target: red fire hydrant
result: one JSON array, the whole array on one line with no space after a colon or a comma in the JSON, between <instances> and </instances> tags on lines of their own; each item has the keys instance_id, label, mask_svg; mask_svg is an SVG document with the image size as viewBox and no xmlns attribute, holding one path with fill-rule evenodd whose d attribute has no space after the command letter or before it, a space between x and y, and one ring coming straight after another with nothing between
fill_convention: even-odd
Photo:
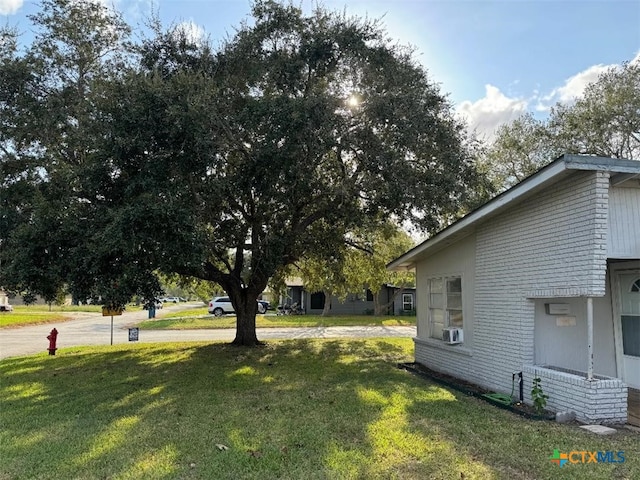
<instances>
[{"instance_id":1,"label":"red fire hydrant","mask_svg":"<svg viewBox=\"0 0 640 480\"><path fill-rule=\"evenodd\" d=\"M49 345L48 352L49 350L49 355L55 355L56 349L57 351L56 344L58 332L56 328L53 328L47 338L49 341Z\"/></svg>"}]
</instances>

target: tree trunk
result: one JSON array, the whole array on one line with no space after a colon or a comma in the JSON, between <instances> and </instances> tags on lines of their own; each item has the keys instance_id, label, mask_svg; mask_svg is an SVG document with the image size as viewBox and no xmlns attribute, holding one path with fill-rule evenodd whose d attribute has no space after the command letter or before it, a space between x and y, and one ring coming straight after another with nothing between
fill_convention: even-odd
<instances>
[{"instance_id":1,"label":"tree trunk","mask_svg":"<svg viewBox=\"0 0 640 480\"><path fill-rule=\"evenodd\" d=\"M244 346L251 346L264 345L257 339L256 324L257 302L257 293L247 288L238 287L237 289L228 289L228 294L236 312L236 336L232 343L233 345Z\"/></svg>"},{"instance_id":2,"label":"tree trunk","mask_svg":"<svg viewBox=\"0 0 640 480\"><path fill-rule=\"evenodd\" d=\"M382 306L380 303L380 292L379 291L373 293L374 314L374 316L381 316L382 314Z\"/></svg>"},{"instance_id":3,"label":"tree trunk","mask_svg":"<svg viewBox=\"0 0 640 480\"><path fill-rule=\"evenodd\" d=\"M332 293L328 291L323 291L325 297L323 309L321 316L325 317L329 315L330 312L331 302Z\"/></svg>"},{"instance_id":4,"label":"tree trunk","mask_svg":"<svg viewBox=\"0 0 640 480\"><path fill-rule=\"evenodd\" d=\"M236 336L232 343L232 344L240 346L252 346L263 345L263 342L260 342L257 337L256 326L256 309L255 305L253 311L246 309L243 311L236 310L237 319L236 328Z\"/></svg>"}]
</instances>

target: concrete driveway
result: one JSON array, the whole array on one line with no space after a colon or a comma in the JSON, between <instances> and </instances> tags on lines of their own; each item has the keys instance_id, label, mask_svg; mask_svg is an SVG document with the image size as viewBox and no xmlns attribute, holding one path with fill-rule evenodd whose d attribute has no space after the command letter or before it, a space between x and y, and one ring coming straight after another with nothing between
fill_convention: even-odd
<instances>
[{"instance_id":1,"label":"concrete driveway","mask_svg":"<svg viewBox=\"0 0 640 480\"><path fill-rule=\"evenodd\" d=\"M104 317L97 313L93 314L83 313L76 319L63 322L13 328L0 329L0 359L4 358L46 352L48 347L47 336L54 327L58 330L57 348L63 348L86 345L109 345L111 341L111 317ZM257 328L258 338L262 340L307 338L384 337L415 337L416 327L369 327L311 327L289 328ZM139 330L139 342L145 343L158 342L219 341L232 341L235 336L235 329L208 329L204 330ZM129 327L148 317L148 312L137 310L126 312L121 316L113 316L113 344L129 343L128 331ZM184 303L167 307L168 311L189 308Z\"/></svg>"}]
</instances>

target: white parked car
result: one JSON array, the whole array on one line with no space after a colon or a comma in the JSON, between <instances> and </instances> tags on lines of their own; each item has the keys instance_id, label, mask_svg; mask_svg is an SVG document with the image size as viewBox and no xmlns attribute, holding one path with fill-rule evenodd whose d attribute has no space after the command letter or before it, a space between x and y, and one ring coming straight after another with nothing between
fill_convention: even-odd
<instances>
[{"instance_id":1,"label":"white parked car","mask_svg":"<svg viewBox=\"0 0 640 480\"><path fill-rule=\"evenodd\" d=\"M172 296L174 297L163 297L161 300L162 302L167 303L178 303L182 300L178 297Z\"/></svg>"},{"instance_id":2,"label":"white parked car","mask_svg":"<svg viewBox=\"0 0 640 480\"><path fill-rule=\"evenodd\" d=\"M235 313L234 308L229 297L214 297L209 303L208 308L208 312L216 316L221 316L225 314ZM257 305L258 313L263 314L265 313L267 309L266 302L257 301Z\"/></svg>"}]
</instances>

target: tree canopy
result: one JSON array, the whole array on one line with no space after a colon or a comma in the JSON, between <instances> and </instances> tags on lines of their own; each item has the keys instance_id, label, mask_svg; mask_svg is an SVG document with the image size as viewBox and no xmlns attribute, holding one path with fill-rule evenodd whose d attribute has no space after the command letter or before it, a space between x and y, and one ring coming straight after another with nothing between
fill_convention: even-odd
<instances>
[{"instance_id":1,"label":"tree canopy","mask_svg":"<svg viewBox=\"0 0 640 480\"><path fill-rule=\"evenodd\" d=\"M587 154L608 157L640 160L640 60L633 63L626 62L620 67L612 67L598 77L597 81L587 86L583 96L572 105L557 104L552 110L549 126L556 149L563 148L571 153Z\"/></svg>"},{"instance_id":2,"label":"tree canopy","mask_svg":"<svg viewBox=\"0 0 640 480\"><path fill-rule=\"evenodd\" d=\"M522 180L559 156L565 153L581 154L640 160L640 62L628 63L610 68L585 89L583 96L570 104L557 103L551 110L548 119L538 121L531 114L527 114L499 128L494 141L485 151L484 166L498 189L507 188Z\"/></svg>"},{"instance_id":3,"label":"tree canopy","mask_svg":"<svg viewBox=\"0 0 640 480\"><path fill-rule=\"evenodd\" d=\"M0 121L7 129L2 132L2 240L0 284L10 289L40 293L66 284L77 297L98 296L117 305L133 294L152 296L159 288L155 272L174 273L220 284L231 298L238 318L235 344L258 344L255 328L256 299L277 272L308 254L337 251L359 226L406 220L431 233L464 208L480 178L464 145L464 128L453 116L451 105L406 48L392 43L379 23L317 8L308 15L292 5L265 0L252 5L252 22L246 22L216 50L206 41L193 41L181 29L157 27L153 35L134 45L120 16L96 1L44 0L41 13L31 18L42 32L23 56L15 50L1 56L0 76L14 80L1 86ZM4 38L16 38L6 31Z\"/></svg>"},{"instance_id":4,"label":"tree canopy","mask_svg":"<svg viewBox=\"0 0 640 480\"><path fill-rule=\"evenodd\" d=\"M412 272L391 272L386 269L387 264L414 246L414 242L409 235L391 223L387 223L374 226L363 226L353 230L341 247L332 251L330 256L323 252L316 256L313 251L284 271L284 276L301 278L307 292L324 292L325 298L324 315L328 315L331 297L335 296L343 300L350 294L361 294L364 288L370 290L374 298L374 314L381 315L390 305L381 305L379 293L385 283L399 287L412 286L416 283ZM283 289L287 279L277 276L276 280L280 281L276 288Z\"/></svg>"}]
</instances>

